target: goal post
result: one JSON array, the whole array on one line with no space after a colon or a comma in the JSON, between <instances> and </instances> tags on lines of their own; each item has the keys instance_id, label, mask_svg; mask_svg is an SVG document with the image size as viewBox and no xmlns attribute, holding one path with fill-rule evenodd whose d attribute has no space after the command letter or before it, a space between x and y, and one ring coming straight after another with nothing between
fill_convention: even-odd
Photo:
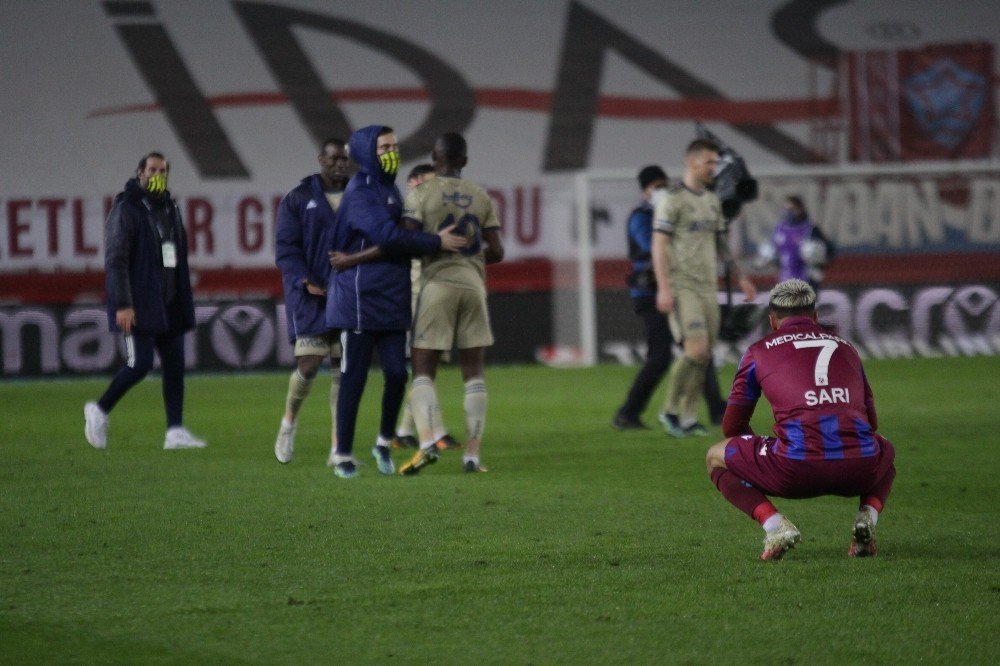
<instances>
[{"instance_id":1,"label":"goal post","mask_svg":"<svg viewBox=\"0 0 1000 666\"><path fill-rule=\"evenodd\" d=\"M895 285L897 267L917 256L926 256L930 269L944 270L946 258L960 252L979 258L1000 252L1000 161L915 163L887 165L793 166L750 168L759 185L759 198L747 205L731 225L731 244L745 271L775 278L775 267L752 269L751 262L759 244L769 240L788 195L801 196L812 217L851 265L867 266L883 285ZM602 274L601 267L626 265L628 259L627 224L629 213L641 200L635 168L591 169L575 172L572 181L574 253L557 262L554 301L554 343L576 350L570 364L590 366L616 355L604 348L617 329L636 339L638 329L627 294L624 276ZM671 184L678 181L683 170L676 166L665 165ZM920 275L908 275L908 285L922 284ZM980 278L970 273L970 280L996 281L992 274ZM860 277L855 287L867 286Z\"/></svg>"}]
</instances>

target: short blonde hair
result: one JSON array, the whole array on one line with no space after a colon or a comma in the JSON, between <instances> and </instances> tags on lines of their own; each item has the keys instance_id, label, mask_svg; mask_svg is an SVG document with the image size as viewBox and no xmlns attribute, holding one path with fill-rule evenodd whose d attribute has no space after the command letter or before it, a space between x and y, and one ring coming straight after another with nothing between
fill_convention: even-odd
<instances>
[{"instance_id":1,"label":"short blonde hair","mask_svg":"<svg viewBox=\"0 0 1000 666\"><path fill-rule=\"evenodd\" d=\"M816 294L812 287L805 281L793 278L779 283L770 291L769 300L769 308L777 316L786 316L794 314L806 314L816 307Z\"/></svg>"}]
</instances>

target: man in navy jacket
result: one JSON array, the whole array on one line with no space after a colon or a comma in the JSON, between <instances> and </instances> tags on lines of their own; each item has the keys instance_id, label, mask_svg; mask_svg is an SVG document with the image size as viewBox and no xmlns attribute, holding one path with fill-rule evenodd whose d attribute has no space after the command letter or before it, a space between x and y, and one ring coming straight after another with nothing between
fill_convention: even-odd
<instances>
[{"instance_id":1,"label":"man in navy jacket","mask_svg":"<svg viewBox=\"0 0 1000 666\"><path fill-rule=\"evenodd\" d=\"M361 263L330 275L326 315L326 326L341 330L342 361L340 390L337 407L337 446L333 458L335 474L344 479L358 475L352 454L357 414L374 351L377 347L385 382L379 436L372 451L381 473L392 475L395 471L389 448L398 414L404 398L407 376L405 352L407 331L411 323L410 256L456 250L466 246L466 238L451 233L454 224L435 235L406 230L400 225L402 197L394 182L399 165L398 141L392 128L374 124L354 132L349 141L350 155L360 166L360 170L349 182L338 210L331 249L348 254L370 250L381 253L373 262Z\"/></svg>"},{"instance_id":2,"label":"man in navy jacket","mask_svg":"<svg viewBox=\"0 0 1000 666\"><path fill-rule=\"evenodd\" d=\"M289 341L295 345L296 369L291 373L283 417L274 448L276 459L286 464L292 459L298 412L324 359L329 357L334 370L329 399L332 414L331 457L336 443L336 405L339 388L339 363L340 353L337 331L329 329L326 324L327 286L331 269L327 255L335 223L335 213L340 204L348 177L348 157L345 141L333 137L324 142L318 157L321 172L306 177L282 199L277 212L275 245L276 263L282 274Z\"/></svg>"},{"instance_id":3,"label":"man in navy jacket","mask_svg":"<svg viewBox=\"0 0 1000 666\"><path fill-rule=\"evenodd\" d=\"M161 360L167 428L164 449L204 448L206 444L183 427L184 367L184 334L196 326L188 260L188 246L179 210L166 187L169 165L161 153L151 152L139 162L136 175L115 198L105 229L105 255L107 308L110 331L124 333L127 354L126 365L117 372L106 391L97 402L88 402L84 408L86 440L96 449L106 448L108 415L129 389L145 377L152 366L154 348Z\"/></svg>"}]
</instances>

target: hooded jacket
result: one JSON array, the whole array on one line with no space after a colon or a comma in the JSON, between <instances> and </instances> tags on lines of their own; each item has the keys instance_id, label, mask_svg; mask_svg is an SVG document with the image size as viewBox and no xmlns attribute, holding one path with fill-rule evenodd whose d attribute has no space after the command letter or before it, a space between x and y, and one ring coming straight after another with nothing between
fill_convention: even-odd
<instances>
[{"instance_id":1,"label":"hooded jacket","mask_svg":"<svg viewBox=\"0 0 1000 666\"><path fill-rule=\"evenodd\" d=\"M305 178L282 199L278 209L275 236L276 265L281 269L286 311L289 342L293 342L299 337L309 337L319 335L327 331L326 314L327 297L310 294L302 281L306 279L316 285L327 286L331 271L328 254L335 224L335 214L324 192L322 178L318 173Z\"/></svg>"},{"instance_id":2,"label":"hooded jacket","mask_svg":"<svg viewBox=\"0 0 1000 666\"><path fill-rule=\"evenodd\" d=\"M362 168L349 181L337 213L332 248L350 254L378 245L386 255L383 259L358 265L343 271L331 273L328 290L326 321L329 328L357 330L407 330L411 322L410 256L435 253L440 247L440 238L436 235L401 229L402 197L391 176L382 171L376 155L377 137L383 126L373 125L358 130L351 135L349 142L350 155Z\"/></svg>"},{"instance_id":3,"label":"hooded jacket","mask_svg":"<svg viewBox=\"0 0 1000 666\"><path fill-rule=\"evenodd\" d=\"M176 335L195 328L195 317L188 259L188 245L179 210L168 192L164 192L162 213L156 210L158 206L140 185L137 178L127 181L124 191L115 197L105 228L105 278L109 327L112 332L120 331L116 321L117 309L132 307L135 311L135 332L150 335ZM164 267L161 247L162 241L154 219L157 214L162 214L176 249L176 266L173 270L173 286L169 282L169 269Z\"/></svg>"}]
</instances>

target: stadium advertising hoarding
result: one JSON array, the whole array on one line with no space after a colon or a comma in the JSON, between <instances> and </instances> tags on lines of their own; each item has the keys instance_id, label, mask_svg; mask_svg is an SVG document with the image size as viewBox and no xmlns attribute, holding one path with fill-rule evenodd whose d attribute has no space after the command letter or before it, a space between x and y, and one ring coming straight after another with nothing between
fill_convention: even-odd
<instances>
[{"instance_id":1,"label":"stadium advertising hoarding","mask_svg":"<svg viewBox=\"0 0 1000 666\"><path fill-rule=\"evenodd\" d=\"M467 175L491 188L501 212L509 261L570 255L575 247L567 173L661 163L675 177L680 156L699 119L740 153L757 175L769 169L785 172L830 158L817 152L816 129L847 118L835 94L839 62L848 52L916 48L927 43L995 40L983 27L1000 24L1000 6L987 0L969 0L958 13L930 0L899 4L818 3L811 11L798 11L788 0L766 0L749 6L734 0L705 0L666 16L661 2L631 2L626 13L612 0L448 4L446 21L439 3L208 0L204 2L0 2L5 39L0 42L3 130L0 143L0 274L39 272L64 275L67 283L93 284L74 274L101 270L103 222L111 195L120 189L140 155L155 147L171 158L171 188L180 199L192 240L192 264L197 270L268 268L273 256L273 209L278 198L314 168L318 141L374 121L393 125L403 140L404 169L426 159L437 132L461 130L472 147ZM926 179L899 187L867 182L799 185L817 217L845 252L976 250L998 247L996 178L968 183L968 203L955 202ZM597 219L595 258L623 257L625 244L617 228ZM773 223L781 203L775 198L747 208L751 237ZM616 225L634 202L631 192L609 216ZM946 99L950 88L923 87L925 94ZM711 58L704 57L705 26L711 26ZM24 301L9 289L0 289L0 300Z\"/></svg>"},{"instance_id":2,"label":"stadium advertising hoarding","mask_svg":"<svg viewBox=\"0 0 1000 666\"><path fill-rule=\"evenodd\" d=\"M1000 354L1000 283L980 284L830 289L821 292L819 308L821 320L855 343L863 355L879 358ZM0 378L106 373L113 371L126 357L122 338L107 332L105 309L97 305L0 307ZM262 370L290 367L294 363L292 346L287 343L284 306L272 299L241 302L200 303L195 310L199 328L185 340L187 365L194 370ZM491 310L497 331L497 343L488 353L490 362L506 363L539 360L557 365L566 360L551 346L551 323L548 314L547 294L507 295L492 299ZM607 294L598 302L598 338L602 362L634 363L644 354L626 294ZM737 342L720 343L715 352L720 359L732 361L763 332L763 323Z\"/></svg>"}]
</instances>

